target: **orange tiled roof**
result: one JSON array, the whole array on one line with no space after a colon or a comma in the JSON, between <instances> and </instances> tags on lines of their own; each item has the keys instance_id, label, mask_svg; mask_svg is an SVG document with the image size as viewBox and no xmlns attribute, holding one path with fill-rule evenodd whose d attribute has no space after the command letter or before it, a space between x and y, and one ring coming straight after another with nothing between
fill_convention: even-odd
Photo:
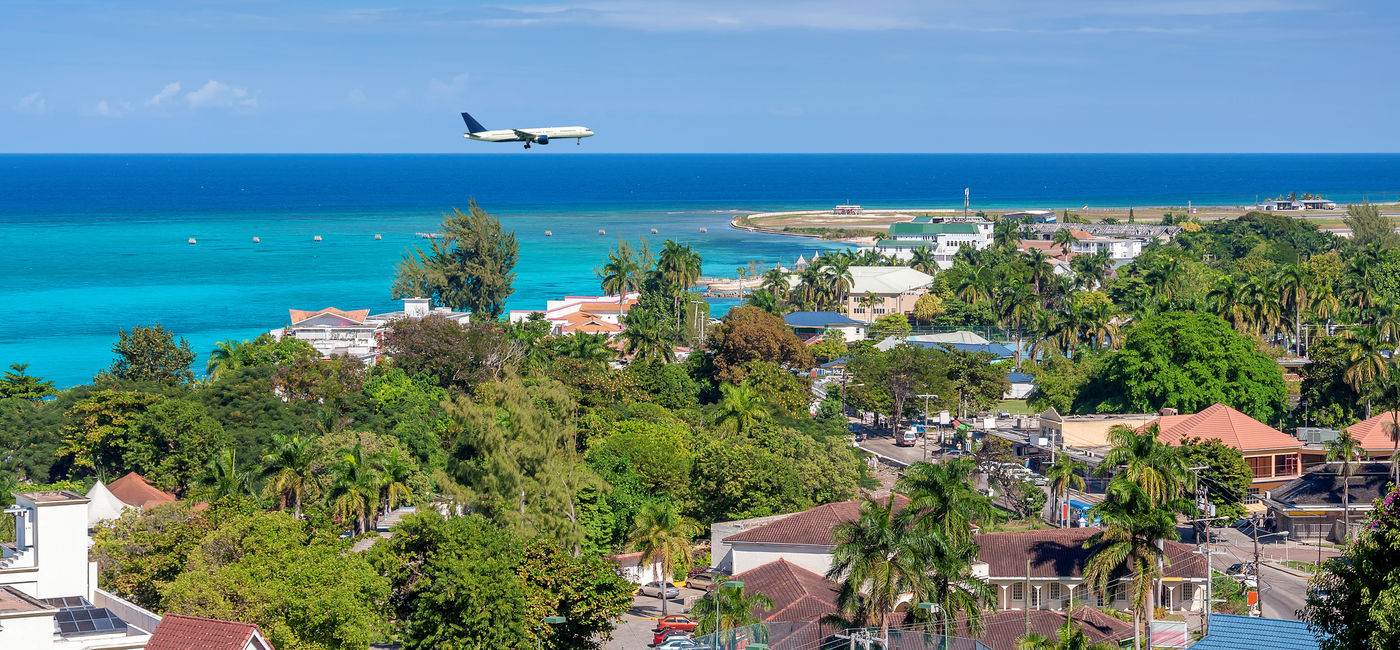
<instances>
[{"instance_id":1,"label":"orange tiled roof","mask_svg":"<svg viewBox=\"0 0 1400 650\"><path fill-rule=\"evenodd\" d=\"M594 314L584 311L580 311L568 315L563 318L564 322L561 326L561 332L567 334L577 332L614 334L622 331L622 326L609 322Z\"/></svg>"},{"instance_id":2,"label":"orange tiled roof","mask_svg":"<svg viewBox=\"0 0 1400 650\"><path fill-rule=\"evenodd\" d=\"M273 647L256 624L227 621L175 614L165 614L145 646L146 650L187 650L195 648L202 650L243 650L251 643L253 648L273 650Z\"/></svg>"},{"instance_id":3,"label":"orange tiled roof","mask_svg":"<svg viewBox=\"0 0 1400 650\"><path fill-rule=\"evenodd\" d=\"M579 306L580 311L589 312L596 312L615 313L619 312L619 304L617 300L598 300L581 303ZM638 299L629 299L622 301L622 305L628 309L635 307L638 303Z\"/></svg>"},{"instance_id":4,"label":"orange tiled roof","mask_svg":"<svg viewBox=\"0 0 1400 650\"><path fill-rule=\"evenodd\" d=\"M819 620L823 615L838 613L836 602L839 586L822 576L782 559L780 559L730 577L744 583L747 592L765 594L774 602L773 608L766 611L756 608L753 614L762 621L797 622Z\"/></svg>"},{"instance_id":5,"label":"orange tiled roof","mask_svg":"<svg viewBox=\"0 0 1400 650\"><path fill-rule=\"evenodd\" d=\"M148 480L136 472L131 472L107 485L107 490L120 501L131 506L144 509L160 504L173 502L177 500L174 494L162 491L150 484Z\"/></svg>"},{"instance_id":6,"label":"orange tiled roof","mask_svg":"<svg viewBox=\"0 0 1400 650\"><path fill-rule=\"evenodd\" d=\"M1179 444L1181 440L1188 438L1217 439L1227 445L1243 451L1295 448L1302 448L1302 442L1223 404L1217 403L1193 415L1163 416L1148 422L1139 431L1156 423L1159 427L1159 440L1167 444Z\"/></svg>"},{"instance_id":7,"label":"orange tiled roof","mask_svg":"<svg viewBox=\"0 0 1400 650\"><path fill-rule=\"evenodd\" d=\"M290 322L294 325L301 322L322 314L331 314L344 318L358 324L363 322L369 314L369 309L345 311L330 307L314 311L290 309Z\"/></svg>"},{"instance_id":8,"label":"orange tiled roof","mask_svg":"<svg viewBox=\"0 0 1400 650\"><path fill-rule=\"evenodd\" d=\"M1387 428L1394 422L1393 418L1394 412L1384 412L1346 428L1358 441L1363 449L1373 454L1383 452L1386 456L1393 452L1395 443L1390 437Z\"/></svg>"},{"instance_id":9,"label":"orange tiled roof","mask_svg":"<svg viewBox=\"0 0 1400 650\"><path fill-rule=\"evenodd\" d=\"M1085 231L1080 230L1070 229L1070 233L1076 240L1093 239L1095 236Z\"/></svg>"},{"instance_id":10,"label":"orange tiled roof","mask_svg":"<svg viewBox=\"0 0 1400 650\"><path fill-rule=\"evenodd\" d=\"M724 541L731 544L735 542L794 544L821 546L832 546L832 530L839 524L855 521L860 517L861 500L825 504L727 537ZM895 494L895 509L901 511L909 502L909 498Z\"/></svg>"}]
</instances>

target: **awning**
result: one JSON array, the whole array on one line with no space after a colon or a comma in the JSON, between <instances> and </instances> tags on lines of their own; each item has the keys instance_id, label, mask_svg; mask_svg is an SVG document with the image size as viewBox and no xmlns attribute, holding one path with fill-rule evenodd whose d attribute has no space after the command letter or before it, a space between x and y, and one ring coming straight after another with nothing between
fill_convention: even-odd
<instances>
[{"instance_id":1,"label":"awning","mask_svg":"<svg viewBox=\"0 0 1400 650\"><path fill-rule=\"evenodd\" d=\"M1069 499L1068 502L1071 507L1076 508L1082 510L1087 510L1092 508L1092 504L1080 501L1073 499Z\"/></svg>"},{"instance_id":2,"label":"awning","mask_svg":"<svg viewBox=\"0 0 1400 650\"><path fill-rule=\"evenodd\" d=\"M1244 507L1247 512L1254 513L1267 513L1268 509L1262 502L1257 502L1253 503L1246 503Z\"/></svg>"}]
</instances>

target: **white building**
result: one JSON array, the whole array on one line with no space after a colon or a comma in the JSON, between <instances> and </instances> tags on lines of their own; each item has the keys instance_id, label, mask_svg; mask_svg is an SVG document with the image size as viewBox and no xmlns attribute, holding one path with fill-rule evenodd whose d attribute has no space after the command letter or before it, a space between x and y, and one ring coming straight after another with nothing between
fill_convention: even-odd
<instances>
[{"instance_id":1,"label":"white building","mask_svg":"<svg viewBox=\"0 0 1400 650\"><path fill-rule=\"evenodd\" d=\"M925 246L932 252L939 267L945 269L952 268L954 256L961 247L968 246L978 249L986 249L992 245L993 223L980 218L939 217L916 217L910 222L891 224L886 238L879 241L872 247L882 254L906 261L912 259L914 250Z\"/></svg>"},{"instance_id":2,"label":"white building","mask_svg":"<svg viewBox=\"0 0 1400 650\"><path fill-rule=\"evenodd\" d=\"M850 288L846 296L844 305L846 313L857 319L863 319L868 323L872 323L881 316L894 313L907 314L912 312L919 297L927 292L927 287L933 280L933 276L908 267L894 266L853 266L848 268L852 279ZM863 304L871 294L874 298L873 304Z\"/></svg>"},{"instance_id":3,"label":"white building","mask_svg":"<svg viewBox=\"0 0 1400 650\"><path fill-rule=\"evenodd\" d=\"M1113 261L1129 261L1139 256L1148 242L1142 239L1121 238L1095 235L1080 230L1070 230L1076 239L1070 246L1070 255L1079 254L1093 255L1105 251Z\"/></svg>"},{"instance_id":4,"label":"white building","mask_svg":"<svg viewBox=\"0 0 1400 650\"><path fill-rule=\"evenodd\" d=\"M0 648L34 650L89 650L143 648L161 617L97 588L97 564L88 561L89 498L64 490L15 493L15 504L3 512L15 518L15 543L4 545L0 566Z\"/></svg>"},{"instance_id":5,"label":"white building","mask_svg":"<svg viewBox=\"0 0 1400 650\"><path fill-rule=\"evenodd\" d=\"M526 321L534 314L539 314L550 323L552 334L570 334L574 332L616 334L623 331L622 318L626 310L636 307L640 292L630 292L624 295L604 296L567 296L562 299L548 300L543 310L511 310L508 315L511 323Z\"/></svg>"},{"instance_id":6,"label":"white building","mask_svg":"<svg viewBox=\"0 0 1400 650\"><path fill-rule=\"evenodd\" d=\"M289 326L271 332L277 337L290 336L309 343L325 358L338 355L353 357L367 364L374 364L382 354L382 338L393 321L405 318L420 318L430 315L439 315L462 324L469 322L470 313L453 311L447 308L432 308L429 298L408 298L403 300L404 310L371 315L368 309L345 311L330 307L319 310L289 310Z\"/></svg>"}]
</instances>

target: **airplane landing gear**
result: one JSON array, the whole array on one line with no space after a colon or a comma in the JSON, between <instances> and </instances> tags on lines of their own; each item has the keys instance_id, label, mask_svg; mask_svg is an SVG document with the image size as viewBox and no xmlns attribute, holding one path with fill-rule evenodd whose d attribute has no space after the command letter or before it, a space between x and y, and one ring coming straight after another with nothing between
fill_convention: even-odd
<instances>
[{"instance_id":1,"label":"airplane landing gear","mask_svg":"<svg viewBox=\"0 0 1400 650\"><path fill-rule=\"evenodd\" d=\"M526 149L532 148L531 147L530 143L527 142L524 146L525 150Z\"/></svg>"}]
</instances>

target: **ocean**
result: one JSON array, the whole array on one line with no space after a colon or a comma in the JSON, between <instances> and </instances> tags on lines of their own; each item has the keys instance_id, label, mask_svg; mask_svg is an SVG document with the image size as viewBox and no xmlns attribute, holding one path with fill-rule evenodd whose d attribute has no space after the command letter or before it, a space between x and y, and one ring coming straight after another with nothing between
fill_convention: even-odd
<instances>
[{"instance_id":1,"label":"ocean","mask_svg":"<svg viewBox=\"0 0 1400 650\"><path fill-rule=\"evenodd\" d=\"M394 266L409 247L426 243L414 233L435 231L442 213L474 199L516 233L521 243L516 288L508 307L525 310L562 295L599 292L595 270L620 239L646 238L655 250L669 237L699 250L707 275L732 275L751 260L772 264L842 245L808 239L740 232L727 225L740 212L824 208L847 202L878 208L961 207L964 186L971 188L972 208L1186 205L1240 205L1290 191L1319 193L1339 202L1400 199L1400 155L604 155L553 155L545 148L528 155L0 155L0 241L5 242L0 307L10 320L10 334L0 339L0 364L29 363L29 371L65 386L83 383L110 364L118 329L159 322L190 341L203 359L216 340L248 338L286 324L288 308L396 309L389 292Z\"/></svg>"}]
</instances>

